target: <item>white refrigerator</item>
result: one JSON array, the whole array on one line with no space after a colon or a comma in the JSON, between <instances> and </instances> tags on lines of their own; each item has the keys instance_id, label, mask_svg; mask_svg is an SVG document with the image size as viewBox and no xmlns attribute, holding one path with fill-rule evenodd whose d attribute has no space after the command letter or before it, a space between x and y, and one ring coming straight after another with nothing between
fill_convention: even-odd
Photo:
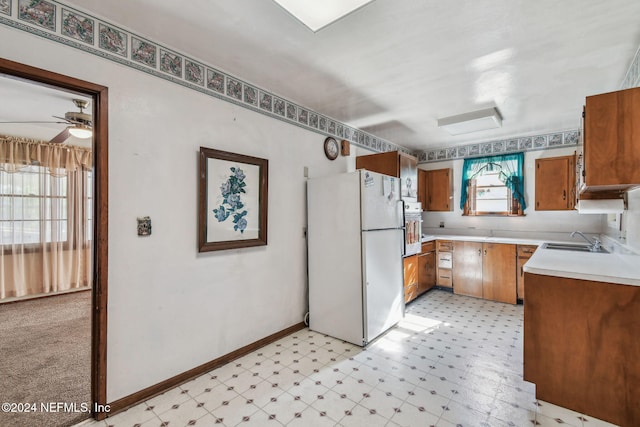
<instances>
[{"instance_id":1,"label":"white refrigerator","mask_svg":"<svg viewBox=\"0 0 640 427\"><path fill-rule=\"evenodd\" d=\"M404 316L404 304L402 255L404 244L402 204L398 179L362 169L355 172L309 179L307 190L308 230L309 318L309 329L364 347L395 324Z\"/></svg>"}]
</instances>

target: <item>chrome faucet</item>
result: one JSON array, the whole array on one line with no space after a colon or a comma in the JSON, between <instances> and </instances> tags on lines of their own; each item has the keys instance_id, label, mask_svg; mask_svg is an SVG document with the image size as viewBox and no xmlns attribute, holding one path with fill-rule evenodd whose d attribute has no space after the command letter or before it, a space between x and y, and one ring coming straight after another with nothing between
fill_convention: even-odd
<instances>
[{"instance_id":1,"label":"chrome faucet","mask_svg":"<svg viewBox=\"0 0 640 427\"><path fill-rule=\"evenodd\" d=\"M575 231L570 234L570 237L574 238L576 234L580 235L583 239L589 243L589 247L590 251L594 252L598 252L601 248L601 244L600 240L596 237L595 236L592 240L583 233L579 231Z\"/></svg>"}]
</instances>

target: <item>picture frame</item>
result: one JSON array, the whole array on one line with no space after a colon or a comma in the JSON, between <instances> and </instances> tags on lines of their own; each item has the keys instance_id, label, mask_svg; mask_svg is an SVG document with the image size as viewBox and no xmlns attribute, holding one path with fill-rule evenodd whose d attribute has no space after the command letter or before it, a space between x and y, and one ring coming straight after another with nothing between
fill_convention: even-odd
<instances>
[{"instance_id":1,"label":"picture frame","mask_svg":"<svg viewBox=\"0 0 640 427\"><path fill-rule=\"evenodd\" d=\"M200 147L199 156L199 195L198 220L199 252L205 252L267 245L268 179L268 160L204 147Z\"/></svg>"}]
</instances>

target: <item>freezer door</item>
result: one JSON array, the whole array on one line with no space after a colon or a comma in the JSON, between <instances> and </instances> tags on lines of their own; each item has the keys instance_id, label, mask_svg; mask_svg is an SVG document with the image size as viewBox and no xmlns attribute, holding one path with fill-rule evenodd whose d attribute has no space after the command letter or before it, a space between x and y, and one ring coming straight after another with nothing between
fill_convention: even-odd
<instances>
[{"instance_id":1,"label":"freezer door","mask_svg":"<svg viewBox=\"0 0 640 427\"><path fill-rule=\"evenodd\" d=\"M404 309L403 286L403 276L401 252L404 243L402 230L396 229L373 231L363 231L362 235L363 255L364 286L363 295L365 333L365 341L369 342L393 326L403 317Z\"/></svg>"},{"instance_id":2,"label":"freezer door","mask_svg":"<svg viewBox=\"0 0 640 427\"><path fill-rule=\"evenodd\" d=\"M371 230L393 228L399 228L403 226L402 210L403 206L399 196L399 179L397 178L365 170L361 170L361 204L362 226L362 230Z\"/></svg>"}]
</instances>

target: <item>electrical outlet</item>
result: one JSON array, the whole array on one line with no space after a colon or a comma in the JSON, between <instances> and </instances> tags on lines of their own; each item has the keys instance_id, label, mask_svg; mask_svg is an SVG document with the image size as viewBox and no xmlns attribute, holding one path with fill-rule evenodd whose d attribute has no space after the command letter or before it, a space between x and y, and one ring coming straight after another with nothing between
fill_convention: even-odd
<instances>
[{"instance_id":1,"label":"electrical outlet","mask_svg":"<svg viewBox=\"0 0 640 427\"><path fill-rule=\"evenodd\" d=\"M441 221L439 225L440 228L445 228L445 222L443 221Z\"/></svg>"}]
</instances>

